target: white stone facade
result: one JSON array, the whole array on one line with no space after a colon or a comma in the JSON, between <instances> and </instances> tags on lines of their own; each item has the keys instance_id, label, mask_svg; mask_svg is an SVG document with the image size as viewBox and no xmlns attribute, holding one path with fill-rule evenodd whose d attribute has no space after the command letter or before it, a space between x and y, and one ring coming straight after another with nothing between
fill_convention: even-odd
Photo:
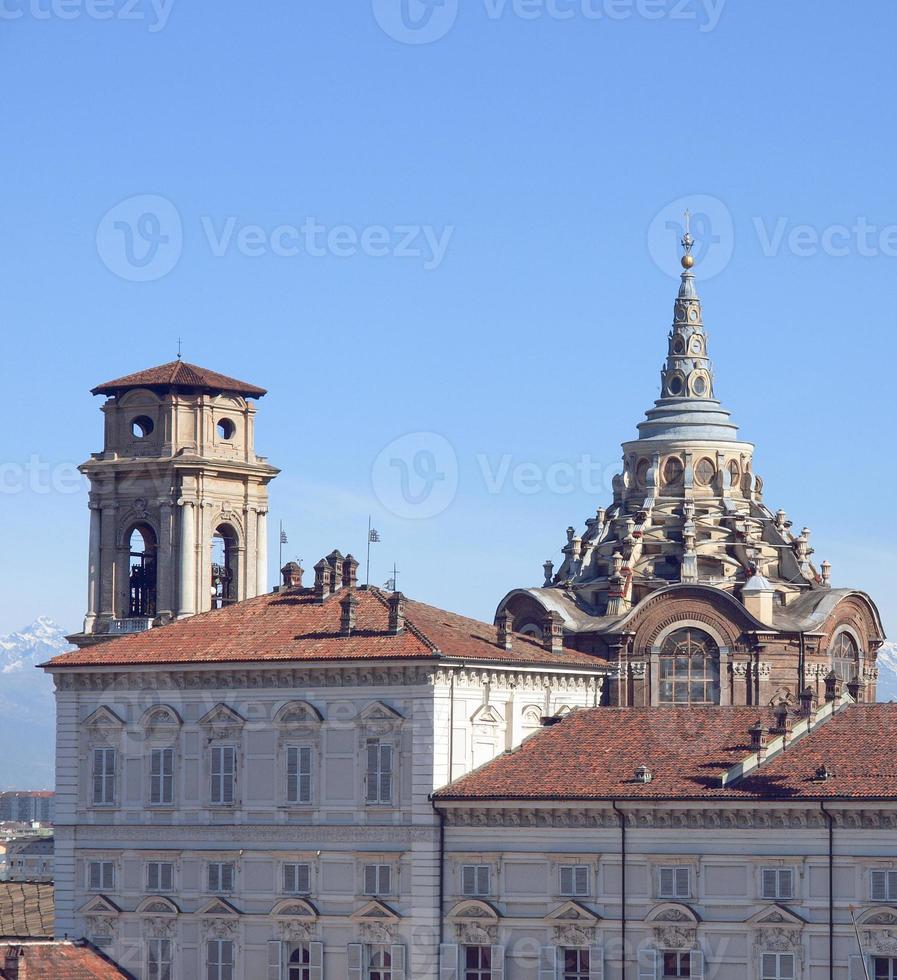
<instances>
[{"instance_id":1,"label":"white stone facade","mask_svg":"<svg viewBox=\"0 0 897 980\"><path fill-rule=\"evenodd\" d=\"M363 963L387 951L392 964L381 980L408 978L437 978L440 825L429 798L435 789L516 743L539 726L539 717L597 704L602 678L582 668L554 669L336 663L325 667L250 665L239 668L62 671L58 673L56 933L88 937L139 978L162 980L170 958L172 978L279 978L301 980L370 976ZM307 975L288 973L287 961L297 949L308 958Z\"/></svg>"}]
</instances>

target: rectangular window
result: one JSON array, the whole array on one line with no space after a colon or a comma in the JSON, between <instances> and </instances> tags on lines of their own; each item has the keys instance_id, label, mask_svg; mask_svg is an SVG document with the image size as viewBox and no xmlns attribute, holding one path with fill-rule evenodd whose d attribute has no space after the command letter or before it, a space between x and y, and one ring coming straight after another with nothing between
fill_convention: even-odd
<instances>
[{"instance_id":1,"label":"rectangular window","mask_svg":"<svg viewBox=\"0 0 897 980\"><path fill-rule=\"evenodd\" d=\"M97 892L101 891L106 892L114 890L114 862L110 861L90 861L87 865L87 890Z\"/></svg>"},{"instance_id":2,"label":"rectangular window","mask_svg":"<svg viewBox=\"0 0 897 980\"><path fill-rule=\"evenodd\" d=\"M147 941L147 980L172 980L172 942L168 939L152 938Z\"/></svg>"},{"instance_id":3,"label":"rectangular window","mask_svg":"<svg viewBox=\"0 0 897 980\"><path fill-rule=\"evenodd\" d=\"M491 869L489 865L462 865L461 870L461 893L465 896L488 896L491 892Z\"/></svg>"},{"instance_id":4,"label":"rectangular window","mask_svg":"<svg viewBox=\"0 0 897 980\"><path fill-rule=\"evenodd\" d=\"M174 750L170 748L152 749L150 756L150 805L170 805L174 803Z\"/></svg>"},{"instance_id":5,"label":"rectangular window","mask_svg":"<svg viewBox=\"0 0 897 980\"><path fill-rule=\"evenodd\" d=\"M364 865L363 874L363 882L364 894L370 896L387 895L391 894L391 875L392 869L390 865L374 864Z\"/></svg>"},{"instance_id":6,"label":"rectangular window","mask_svg":"<svg viewBox=\"0 0 897 980\"><path fill-rule=\"evenodd\" d=\"M207 980L234 980L235 970L234 945L233 941L216 939L207 942Z\"/></svg>"},{"instance_id":7,"label":"rectangular window","mask_svg":"<svg viewBox=\"0 0 897 980\"><path fill-rule=\"evenodd\" d=\"M792 869L774 868L764 868L761 875L762 879L762 895L763 899L780 900L785 900L794 898L794 874Z\"/></svg>"},{"instance_id":8,"label":"rectangular window","mask_svg":"<svg viewBox=\"0 0 897 980\"><path fill-rule=\"evenodd\" d=\"M312 980L312 965L311 946L307 943L295 945L289 952L286 980ZM278 968L278 977L281 972Z\"/></svg>"},{"instance_id":9,"label":"rectangular window","mask_svg":"<svg viewBox=\"0 0 897 980\"><path fill-rule=\"evenodd\" d=\"M876 902L897 901L897 871L891 870L873 870L870 874L870 881L871 901Z\"/></svg>"},{"instance_id":10,"label":"rectangular window","mask_svg":"<svg viewBox=\"0 0 897 980\"><path fill-rule=\"evenodd\" d=\"M590 875L589 865L560 865L559 874L560 895L567 897L585 897L589 895Z\"/></svg>"},{"instance_id":11,"label":"rectangular window","mask_svg":"<svg viewBox=\"0 0 897 980\"><path fill-rule=\"evenodd\" d=\"M287 802L295 804L307 804L312 802L312 750L310 746L292 746L287 748Z\"/></svg>"},{"instance_id":12,"label":"rectangular window","mask_svg":"<svg viewBox=\"0 0 897 980\"><path fill-rule=\"evenodd\" d=\"M211 750L211 775L210 798L212 804L221 805L233 805L236 797L235 787L236 781L236 748L232 746L213 746Z\"/></svg>"},{"instance_id":13,"label":"rectangular window","mask_svg":"<svg viewBox=\"0 0 897 980\"><path fill-rule=\"evenodd\" d=\"M761 965L761 980L795 980L795 958L793 953L763 953Z\"/></svg>"},{"instance_id":14,"label":"rectangular window","mask_svg":"<svg viewBox=\"0 0 897 980\"><path fill-rule=\"evenodd\" d=\"M591 980L590 963L590 950L581 948L564 948L562 952L562 980Z\"/></svg>"},{"instance_id":15,"label":"rectangular window","mask_svg":"<svg viewBox=\"0 0 897 980\"><path fill-rule=\"evenodd\" d=\"M234 885L234 864L230 862L211 862L208 866L208 874L207 879L208 887L208 891L212 893L229 893L233 891Z\"/></svg>"},{"instance_id":16,"label":"rectangular window","mask_svg":"<svg viewBox=\"0 0 897 980\"><path fill-rule=\"evenodd\" d=\"M98 805L113 805L115 801L115 775L116 753L115 749L109 748L94 749L93 756L93 804Z\"/></svg>"},{"instance_id":17,"label":"rectangular window","mask_svg":"<svg viewBox=\"0 0 897 980\"><path fill-rule=\"evenodd\" d=\"M873 973L872 980L897 980L897 958L887 957L873 957L872 961Z\"/></svg>"},{"instance_id":18,"label":"rectangular window","mask_svg":"<svg viewBox=\"0 0 897 980\"><path fill-rule=\"evenodd\" d=\"M393 746L378 739L368 739L366 743L366 803L374 805L381 804L389 804L393 802L393 781L394 751Z\"/></svg>"},{"instance_id":19,"label":"rectangular window","mask_svg":"<svg viewBox=\"0 0 897 980\"><path fill-rule=\"evenodd\" d=\"M153 892L169 893L173 892L173 883L174 865L170 862L148 862L146 866L147 873L146 877L147 881L146 886L148 891Z\"/></svg>"},{"instance_id":20,"label":"rectangular window","mask_svg":"<svg viewBox=\"0 0 897 980\"><path fill-rule=\"evenodd\" d=\"M311 889L311 868L309 864L303 863L286 863L283 868L283 887L284 893L294 895L302 895L309 894Z\"/></svg>"},{"instance_id":21,"label":"rectangular window","mask_svg":"<svg viewBox=\"0 0 897 980\"><path fill-rule=\"evenodd\" d=\"M492 980L493 976L492 955L492 946L464 946L462 954L462 980Z\"/></svg>"},{"instance_id":22,"label":"rectangular window","mask_svg":"<svg viewBox=\"0 0 897 980\"><path fill-rule=\"evenodd\" d=\"M668 978L689 978L692 976L691 969L691 953L687 951L664 951L661 956L663 969L662 976L665 980Z\"/></svg>"},{"instance_id":23,"label":"rectangular window","mask_svg":"<svg viewBox=\"0 0 897 980\"><path fill-rule=\"evenodd\" d=\"M687 867L667 867L659 869L658 895L660 898L683 899L691 897L691 869Z\"/></svg>"},{"instance_id":24,"label":"rectangular window","mask_svg":"<svg viewBox=\"0 0 897 980\"><path fill-rule=\"evenodd\" d=\"M367 968L365 974L365 980L392 980L393 976L392 947L384 945L372 945L367 948Z\"/></svg>"}]
</instances>

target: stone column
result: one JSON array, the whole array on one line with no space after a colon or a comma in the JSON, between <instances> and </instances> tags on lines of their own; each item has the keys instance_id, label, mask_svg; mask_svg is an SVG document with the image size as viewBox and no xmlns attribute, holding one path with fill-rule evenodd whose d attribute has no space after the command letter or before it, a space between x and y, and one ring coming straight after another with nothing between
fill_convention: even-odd
<instances>
[{"instance_id":1,"label":"stone column","mask_svg":"<svg viewBox=\"0 0 897 980\"><path fill-rule=\"evenodd\" d=\"M173 586L174 580L172 561L172 503L164 498L160 503L159 533L156 560L156 576L157 602L156 615L164 625L172 618L176 606Z\"/></svg>"},{"instance_id":2,"label":"stone column","mask_svg":"<svg viewBox=\"0 0 897 980\"><path fill-rule=\"evenodd\" d=\"M268 563L267 548L268 542L267 511L260 509L258 513L257 530L257 565L255 595L261 595L268 592Z\"/></svg>"},{"instance_id":3,"label":"stone column","mask_svg":"<svg viewBox=\"0 0 897 980\"><path fill-rule=\"evenodd\" d=\"M100 566L101 562L101 512L98 504L90 503L90 514L87 613L84 622L83 633L91 633L95 624L99 603Z\"/></svg>"},{"instance_id":4,"label":"stone column","mask_svg":"<svg viewBox=\"0 0 897 980\"><path fill-rule=\"evenodd\" d=\"M185 618L193 615L196 611L196 546L195 507L193 502L182 499L179 502L181 513L180 527L179 596L178 618Z\"/></svg>"},{"instance_id":5,"label":"stone column","mask_svg":"<svg viewBox=\"0 0 897 980\"><path fill-rule=\"evenodd\" d=\"M101 515L100 542L101 540L99 586L99 608L98 615L107 622L115 617L116 561L117 553L115 536L118 505L114 502L106 502L102 504Z\"/></svg>"}]
</instances>

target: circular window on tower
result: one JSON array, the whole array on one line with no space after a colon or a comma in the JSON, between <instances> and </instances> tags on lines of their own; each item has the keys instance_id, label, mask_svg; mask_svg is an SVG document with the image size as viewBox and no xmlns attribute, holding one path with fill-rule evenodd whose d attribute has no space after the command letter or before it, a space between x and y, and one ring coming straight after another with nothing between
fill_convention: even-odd
<instances>
[{"instance_id":1,"label":"circular window on tower","mask_svg":"<svg viewBox=\"0 0 897 980\"><path fill-rule=\"evenodd\" d=\"M223 418L217 422L217 431L219 436L222 440L229 441L234 437L236 431L236 427L233 421L227 418Z\"/></svg>"},{"instance_id":2,"label":"circular window on tower","mask_svg":"<svg viewBox=\"0 0 897 980\"><path fill-rule=\"evenodd\" d=\"M702 458L696 465L694 470L696 482L703 486L707 486L711 484L716 475L716 468L713 462L707 458Z\"/></svg>"},{"instance_id":3,"label":"circular window on tower","mask_svg":"<svg viewBox=\"0 0 897 980\"><path fill-rule=\"evenodd\" d=\"M680 483L682 480L684 470L682 462L678 457L673 456L668 458L665 462L663 469L663 478L665 485L674 485Z\"/></svg>"},{"instance_id":4,"label":"circular window on tower","mask_svg":"<svg viewBox=\"0 0 897 980\"><path fill-rule=\"evenodd\" d=\"M154 431L154 423L152 419L147 416L138 416L132 420L131 425L132 436L137 439L145 439Z\"/></svg>"},{"instance_id":5,"label":"circular window on tower","mask_svg":"<svg viewBox=\"0 0 897 980\"><path fill-rule=\"evenodd\" d=\"M686 317L686 309L682 306L678 306L676 309L675 316L676 320L683 321Z\"/></svg>"},{"instance_id":6,"label":"circular window on tower","mask_svg":"<svg viewBox=\"0 0 897 980\"><path fill-rule=\"evenodd\" d=\"M647 485L647 480L650 463L648 459L641 459L637 465L636 474L636 478L639 486L644 487Z\"/></svg>"},{"instance_id":7,"label":"circular window on tower","mask_svg":"<svg viewBox=\"0 0 897 980\"><path fill-rule=\"evenodd\" d=\"M696 308L691 308L689 312L689 318L692 322L696 322L698 319L698 312Z\"/></svg>"},{"instance_id":8,"label":"circular window on tower","mask_svg":"<svg viewBox=\"0 0 897 980\"><path fill-rule=\"evenodd\" d=\"M701 354L703 351L703 343L699 337L696 336L692 338L690 346L691 352L695 354Z\"/></svg>"},{"instance_id":9,"label":"circular window on tower","mask_svg":"<svg viewBox=\"0 0 897 980\"><path fill-rule=\"evenodd\" d=\"M703 376L699 375L692 381L692 390L695 395L702 396L706 394L707 390L707 381Z\"/></svg>"},{"instance_id":10,"label":"circular window on tower","mask_svg":"<svg viewBox=\"0 0 897 980\"><path fill-rule=\"evenodd\" d=\"M675 374L670 380L668 384L668 390L671 396L680 396L684 389L684 383L682 377Z\"/></svg>"},{"instance_id":11,"label":"circular window on tower","mask_svg":"<svg viewBox=\"0 0 897 980\"><path fill-rule=\"evenodd\" d=\"M681 336L677 336L673 342L673 353L679 355L683 354L685 350L685 345L684 340Z\"/></svg>"},{"instance_id":12,"label":"circular window on tower","mask_svg":"<svg viewBox=\"0 0 897 980\"><path fill-rule=\"evenodd\" d=\"M738 463L734 460L730 460L727 467L729 476L729 482L730 486L735 487L739 486L740 474L740 468Z\"/></svg>"}]
</instances>

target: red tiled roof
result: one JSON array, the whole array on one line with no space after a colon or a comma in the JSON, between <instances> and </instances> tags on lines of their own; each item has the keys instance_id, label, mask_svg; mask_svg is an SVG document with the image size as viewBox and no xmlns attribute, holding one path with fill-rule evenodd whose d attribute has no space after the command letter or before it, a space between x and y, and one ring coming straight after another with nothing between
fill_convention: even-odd
<instances>
[{"instance_id":1,"label":"red tiled roof","mask_svg":"<svg viewBox=\"0 0 897 980\"><path fill-rule=\"evenodd\" d=\"M104 383L92 389L91 394L96 395L100 394L115 395L122 391L137 387L162 388L176 387L206 389L236 393L248 397L259 398L267 393L264 389L181 360L177 360Z\"/></svg>"},{"instance_id":2,"label":"red tiled roof","mask_svg":"<svg viewBox=\"0 0 897 980\"><path fill-rule=\"evenodd\" d=\"M59 942L11 944L0 949L5 958L18 952L18 980L105 980L118 980L132 976L120 969L97 950L84 942ZM0 979L10 976L0 963Z\"/></svg>"},{"instance_id":3,"label":"red tiled roof","mask_svg":"<svg viewBox=\"0 0 897 980\"><path fill-rule=\"evenodd\" d=\"M54 933L54 885L50 883L0 881L0 937L22 939L29 938L51 938Z\"/></svg>"},{"instance_id":4,"label":"red tiled roof","mask_svg":"<svg viewBox=\"0 0 897 980\"><path fill-rule=\"evenodd\" d=\"M677 799L712 798L733 800L770 799L897 798L897 703L847 706L771 758L752 774L721 787L720 776L751 754L749 728L759 719L769 728L773 723L772 710L750 707L664 708L598 708L574 712L561 722L537 733L516 748L436 793L437 800L546 800ZM637 783L634 771L644 765L652 771L651 782ZM824 782L813 777L823 763L834 775Z\"/></svg>"},{"instance_id":5,"label":"red tiled roof","mask_svg":"<svg viewBox=\"0 0 897 980\"><path fill-rule=\"evenodd\" d=\"M300 589L265 595L154 629L57 656L47 664L53 668L98 665L110 665L390 659L457 659L508 663L601 668L607 664L594 656L567 650L553 655L531 638L514 634L511 652L498 646L496 627L408 599L405 604L406 629L400 634L389 633L387 595L376 589L356 589L357 600L356 628L349 637L340 635L342 590L329 597L324 603L317 602L312 589Z\"/></svg>"}]
</instances>

